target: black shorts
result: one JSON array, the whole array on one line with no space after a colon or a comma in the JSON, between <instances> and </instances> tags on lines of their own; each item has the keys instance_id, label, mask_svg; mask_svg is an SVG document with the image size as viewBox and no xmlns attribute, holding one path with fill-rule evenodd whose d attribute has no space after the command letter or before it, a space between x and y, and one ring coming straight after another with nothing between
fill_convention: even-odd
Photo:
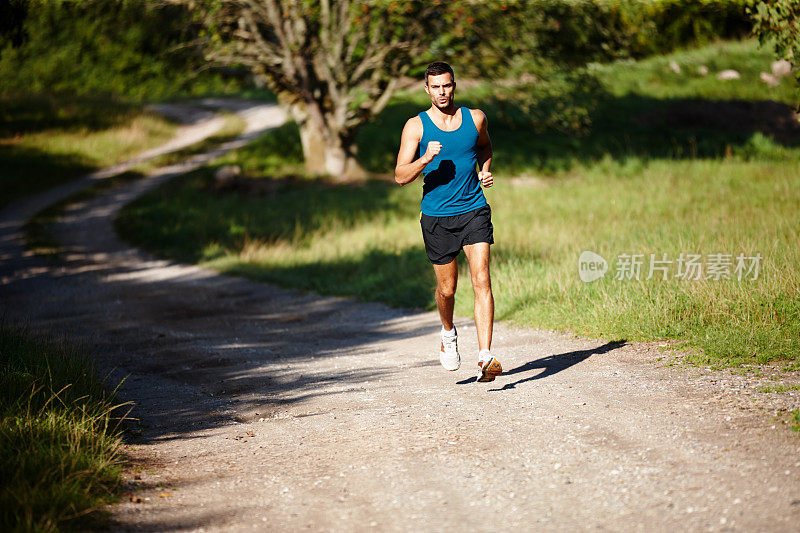
<instances>
[{"instance_id":1,"label":"black shorts","mask_svg":"<svg viewBox=\"0 0 800 533\"><path fill-rule=\"evenodd\" d=\"M433 264L442 265L452 262L457 256L463 246L484 242L493 244L493 226L491 222L491 208L487 205L463 214L451 216L437 217L422 214L420 222L427 256Z\"/></svg>"}]
</instances>

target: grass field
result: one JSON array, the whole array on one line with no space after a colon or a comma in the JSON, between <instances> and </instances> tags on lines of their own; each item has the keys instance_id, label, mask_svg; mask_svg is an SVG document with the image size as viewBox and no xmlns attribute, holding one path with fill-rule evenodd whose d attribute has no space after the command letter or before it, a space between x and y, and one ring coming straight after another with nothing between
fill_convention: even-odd
<instances>
[{"instance_id":1,"label":"grass field","mask_svg":"<svg viewBox=\"0 0 800 533\"><path fill-rule=\"evenodd\" d=\"M141 107L107 99L86 99L37 96L33 97L8 97L0 99L0 208L24 196L42 191L126 158L163 142L174 134L175 126L159 116L141 111Z\"/></svg>"},{"instance_id":2,"label":"grass field","mask_svg":"<svg viewBox=\"0 0 800 533\"><path fill-rule=\"evenodd\" d=\"M0 326L0 528L4 531L48 531L83 530L103 523L102 506L117 498L122 461L120 432L114 417L124 414L123 407L115 408L114 400L97 378L93 366L79 350L62 342L44 341L32 337L23 331Z\"/></svg>"},{"instance_id":3,"label":"grass field","mask_svg":"<svg viewBox=\"0 0 800 533\"><path fill-rule=\"evenodd\" d=\"M797 120L778 102L790 102L797 91L786 81L770 90L757 78L760 70L769 70L770 54L749 42L720 44L633 63L591 66L603 88L592 111L592 131L581 137L508 128L495 117L495 107L480 105L491 93L491 84L460 91L460 102L485 108L495 148L497 185L486 193L493 208L497 244L493 248L493 277L498 318L532 326L560 329L601 337L681 341L697 349L694 361L721 365L782 360L795 370L800 362L800 281L797 271L800 188ZM124 237L158 253L262 280L414 308L433 309L433 276L422 249L418 223L419 184L403 188L381 181L338 186L316 179L279 180L276 193L260 196L214 193L211 186L211 167L181 179L130 205L117 222ZM404 93L359 136L359 155L370 171L391 173L402 123L425 106L425 95ZM280 147L300 146L295 127L287 126L218 163L238 162L253 177L279 178L299 172L299 150L280 151ZM578 257L586 249L606 257L610 270L602 280L584 284L578 277ZM700 255L702 279L677 279L680 254ZM639 279L615 279L623 254L644 256ZM736 257L760 257L758 275L737 276ZM666 278L647 279L650 256L669 260ZM471 290L464 276L457 297L459 314L471 314ZM713 73L724 68L738 68L743 78L728 82L717 80ZM668 69L673 60L683 66L680 76ZM700 65L708 65L708 77L695 72Z\"/></svg>"},{"instance_id":4,"label":"grass field","mask_svg":"<svg viewBox=\"0 0 800 533\"><path fill-rule=\"evenodd\" d=\"M217 133L204 140L179 150L165 154L139 164L130 170L118 175L102 180L55 203L38 212L25 223L24 228L26 244L29 249L41 256L57 259L60 252L60 243L52 234L52 226L70 205L87 200L107 190L118 187L127 182L143 178L146 173L155 168L175 163L211 149L238 136L244 129L246 125L244 120L236 114L224 113L225 122Z\"/></svg>"}]
</instances>

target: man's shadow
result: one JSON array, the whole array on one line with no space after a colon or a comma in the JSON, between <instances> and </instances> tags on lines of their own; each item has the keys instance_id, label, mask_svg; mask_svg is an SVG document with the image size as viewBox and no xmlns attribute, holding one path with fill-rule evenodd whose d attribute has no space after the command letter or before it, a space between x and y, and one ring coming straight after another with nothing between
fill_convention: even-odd
<instances>
[{"instance_id":1,"label":"man's shadow","mask_svg":"<svg viewBox=\"0 0 800 533\"><path fill-rule=\"evenodd\" d=\"M501 388L497 389L488 389L494 391L499 391L513 389L519 384L548 377L583 361L593 355L597 355L605 353L618 348L626 344L626 339L613 341L592 349L569 352L545 357L529 362L507 371L503 372L503 376L516 374L536 369L544 369L544 371L532 376L505 385ZM457 382L461 385L475 382L477 378L473 377Z\"/></svg>"}]
</instances>

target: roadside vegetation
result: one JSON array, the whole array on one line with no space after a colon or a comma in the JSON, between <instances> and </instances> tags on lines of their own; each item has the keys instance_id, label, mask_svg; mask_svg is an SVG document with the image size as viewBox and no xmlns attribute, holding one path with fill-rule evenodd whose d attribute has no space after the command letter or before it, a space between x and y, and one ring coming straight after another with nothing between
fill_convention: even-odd
<instances>
[{"instance_id":1,"label":"roadside vegetation","mask_svg":"<svg viewBox=\"0 0 800 533\"><path fill-rule=\"evenodd\" d=\"M552 102L555 119L524 127L500 113L506 103L490 99L491 83L459 90L459 102L486 110L495 147L497 186L488 191L496 230L493 273L498 318L522 324L611 338L683 341L683 348L697 348L692 360L717 366L782 360L793 370L800 364L800 276L797 272L800 188L797 122L787 105L794 96L788 79L769 89L759 80L759 71L770 70L771 53L747 41L721 43L641 60L589 65L585 74L598 86L593 98L583 103L588 119L576 128L558 126L559 101ZM182 178L130 205L116 224L125 238L157 253L250 277L325 293L346 294L399 306L433 309L433 278L418 236L419 185L402 188L382 180L343 186L303 175L297 127L288 125L217 163L241 165L253 182L273 179L274 186L229 193L214 190L211 167ZM401 92L374 123L366 126L358 138L359 155L365 167L378 174L391 174L403 120L427 106L421 91ZM713 253L731 257L730 279L684 279L677 278L681 254L699 254L705 270ZM607 258L610 270L602 280L584 284L578 277L578 256L587 249ZM620 254L643 254L644 263L637 279L615 279ZM467 275L458 288L458 313L471 315L471 293ZM734 271L736 257L759 257L759 274ZM650 255L671 260L666 277L658 271L647 280ZM720 81L715 73L726 68L739 68L739 80ZM673 62L682 66L679 74L670 67Z\"/></svg>"},{"instance_id":2,"label":"roadside vegetation","mask_svg":"<svg viewBox=\"0 0 800 533\"><path fill-rule=\"evenodd\" d=\"M769 88L759 79L774 57L751 41L716 41L749 34L744 0L683 0L603 2L584 0L538 0L527 3L448 4L450 35L439 34L429 48L438 56L462 57L458 102L486 110L495 147L497 186L486 193L493 207L496 232L493 272L498 319L602 337L657 340L691 350L695 362L722 366L781 361L786 369L800 370L799 184L800 136L787 104L797 103L797 91L788 78ZM419 183L401 189L385 178L341 185L306 173L297 125L289 124L200 170L170 183L126 208L116 223L127 240L159 254L259 280L411 308L433 309L433 276L422 247L418 227ZM124 1L50 2L9 2L18 14L0 24L0 208L160 144L174 134L174 124L144 110L143 102L220 94L264 97L241 64L222 69L207 62L202 49L185 44L208 34L191 12L193 4ZM46 531L84 529L102 522L102 506L116 498L121 465L119 411L86 357L66 343L36 340L23 331L0 328L0 529ZM391 176L403 121L429 104L417 86L397 93L386 108L355 136L359 163L375 177ZM58 249L46 228L67 205L147 172L150 167L197 153L238 133L242 125L232 119L218 137L150 163L40 212L26 227L30 246L39 251ZM759 275L730 279L677 280L675 260L682 254L760 256ZM584 284L578 277L578 256L587 249L607 258L610 271L599 281ZM645 262L637 279L614 280L620 254L642 254ZM224 164L240 165L244 172L234 188L219 188L213 170ZM673 260L667 279L646 279L650 253ZM463 260L457 312L472 314L469 280ZM741 79L722 82L715 75L725 69L736 69ZM794 428L800 431L800 411L793 412ZM467 76L490 81L467 83Z\"/></svg>"},{"instance_id":3,"label":"roadside vegetation","mask_svg":"<svg viewBox=\"0 0 800 533\"><path fill-rule=\"evenodd\" d=\"M175 126L169 121L144 109L144 103L182 98L237 93L264 97L264 91L254 90L241 71L229 69L223 72L208 65L199 51L186 43L197 38L199 30L184 7L164 2L132 2L124 0L89 0L83 1L15 0L0 7L0 177L0 208L24 196L46 190L160 144L174 134Z\"/></svg>"},{"instance_id":4,"label":"roadside vegetation","mask_svg":"<svg viewBox=\"0 0 800 533\"><path fill-rule=\"evenodd\" d=\"M96 182L90 186L46 207L28 220L24 226L25 238L28 248L39 255L56 259L60 251L60 244L52 234L52 226L71 205L88 200L100 193L118 187L127 182L143 178L148 171L184 160L198 154L203 153L237 137L245 129L245 121L236 114L225 113L225 122L218 132L204 140L177 151L165 154L139 164L124 173Z\"/></svg>"},{"instance_id":5,"label":"roadside vegetation","mask_svg":"<svg viewBox=\"0 0 800 533\"><path fill-rule=\"evenodd\" d=\"M102 507L118 497L122 463L119 418L124 412L98 378L92 364L79 349L64 342L37 339L25 331L2 326L0 330L0 528L4 531L53 531L86 529L103 523Z\"/></svg>"},{"instance_id":6,"label":"roadside vegetation","mask_svg":"<svg viewBox=\"0 0 800 533\"><path fill-rule=\"evenodd\" d=\"M161 116L144 111L141 106L106 98L55 97L42 95L22 98L16 97L0 97L0 207L25 196L43 191L122 160L146 149L163 143L174 134L175 126Z\"/></svg>"}]
</instances>

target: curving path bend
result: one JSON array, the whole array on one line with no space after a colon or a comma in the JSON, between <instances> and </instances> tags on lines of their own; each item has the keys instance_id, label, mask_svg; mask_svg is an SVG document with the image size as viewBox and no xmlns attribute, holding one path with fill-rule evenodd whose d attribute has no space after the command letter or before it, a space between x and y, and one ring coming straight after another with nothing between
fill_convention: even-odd
<instances>
[{"instance_id":1,"label":"curving path bend","mask_svg":"<svg viewBox=\"0 0 800 533\"><path fill-rule=\"evenodd\" d=\"M464 365L455 374L441 370L436 356L439 323L434 313L410 313L381 306L285 290L154 258L117 240L111 222L120 208L138 195L282 123L284 117L276 107L243 102L214 101L206 104L232 109L246 118L249 129L237 140L71 207L55 228L67 251L63 263L50 264L24 250L20 229L36 211L97 180L122 171L124 164L11 206L0 213L0 312L7 323L28 323L32 329L81 339L113 381L125 380L119 395L136 403L140 434L128 450L140 467L125 474L131 500L112 508L112 529L120 531L325 530L346 531L496 530L735 531L800 531L800 440L773 416L754 391L762 378L665 365L655 344L617 344L498 324L496 336L497 353L508 372L489 385L471 382L475 332L469 319L458 319ZM178 135L188 145L214 132L220 121L202 109L168 108L194 123ZM800 398L789 395L788 403L800 408Z\"/></svg>"}]
</instances>

